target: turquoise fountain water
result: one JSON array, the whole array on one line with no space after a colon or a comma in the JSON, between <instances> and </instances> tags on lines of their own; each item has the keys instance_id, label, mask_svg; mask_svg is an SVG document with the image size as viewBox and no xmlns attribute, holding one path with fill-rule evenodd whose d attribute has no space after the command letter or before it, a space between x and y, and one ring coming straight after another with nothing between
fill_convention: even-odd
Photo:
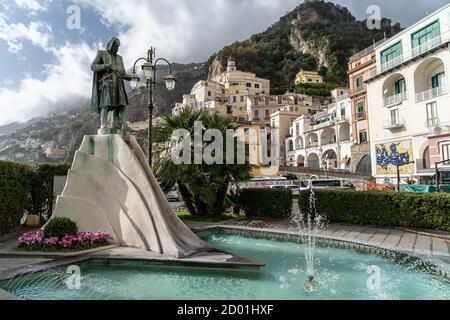
<instances>
[{"instance_id":1,"label":"turquoise fountain water","mask_svg":"<svg viewBox=\"0 0 450 320\"><path fill-rule=\"evenodd\" d=\"M404 261L393 260L376 255L329 247L315 246L315 283L311 290L305 290L304 283L308 273L304 257L304 246L289 242L273 241L217 233L204 236L212 246L240 255L262 261L267 265L259 271L217 270L194 268L154 266L140 266L133 262L122 265L106 265L94 262L81 265L81 290L69 290L64 284L65 269L59 269L31 275L26 279L20 279L1 283L0 287L24 299L200 299L248 299L253 300L276 299L450 299L450 282L440 277L427 272L417 265ZM374 266L378 267L381 272L380 287L375 289L367 285L371 275L367 271Z\"/></svg>"}]
</instances>

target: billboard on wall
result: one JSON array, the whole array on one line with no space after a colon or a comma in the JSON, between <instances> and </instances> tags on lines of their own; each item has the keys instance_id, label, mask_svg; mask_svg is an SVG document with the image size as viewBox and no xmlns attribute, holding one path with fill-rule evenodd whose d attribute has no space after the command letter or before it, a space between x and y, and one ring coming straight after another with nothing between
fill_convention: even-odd
<instances>
[{"instance_id":1,"label":"billboard on wall","mask_svg":"<svg viewBox=\"0 0 450 320\"><path fill-rule=\"evenodd\" d=\"M399 165L413 161L412 146L412 140L404 140L400 141L378 144L376 145L377 173L377 175L388 175L397 174L397 165ZM400 174L414 174L414 164L408 164L400 167Z\"/></svg>"}]
</instances>

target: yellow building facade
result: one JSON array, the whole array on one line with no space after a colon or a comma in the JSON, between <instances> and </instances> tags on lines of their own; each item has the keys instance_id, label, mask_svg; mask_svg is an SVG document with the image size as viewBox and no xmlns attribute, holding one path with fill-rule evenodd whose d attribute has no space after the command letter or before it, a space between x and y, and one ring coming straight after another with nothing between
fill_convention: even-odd
<instances>
[{"instance_id":1,"label":"yellow building facade","mask_svg":"<svg viewBox=\"0 0 450 320\"><path fill-rule=\"evenodd\" d=\"M296 78L295 83L296 85L303 84L323 84L323 77L318 74L318 72L314 71L307 71L302 69L297 75Z\"/></svg>"}]
</instances>

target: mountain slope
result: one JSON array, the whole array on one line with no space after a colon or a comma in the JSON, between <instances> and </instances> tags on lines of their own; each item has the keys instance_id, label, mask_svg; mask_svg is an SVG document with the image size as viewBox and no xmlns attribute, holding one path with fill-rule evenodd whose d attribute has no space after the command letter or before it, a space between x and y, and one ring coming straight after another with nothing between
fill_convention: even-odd
<instances>
[{"instance_id":1,"label":"mountain slope","mask_svg":"<svg viewBox=\"0 0 450 320\"><path fill-rule=\"evenodd\" d=\"M341 86L347 85L347 65L349 57L384 37L384 33L388 38L401 30L399 23L392 25L391 19L383 19L379 30L369 30L365 21L358 21L347 8L331 3L318 0L314 1L307 1L286 15L264 32L254 35L244 42L237 42L225 47L209 59L209 77L213 77L223 70L230 55L234 57L240 69L253 72L262 77L271 79L273 93L282 93L293 86L296 73L302 68L312 70L318 70L330 83Z\"/></svg>"}]
</instances>

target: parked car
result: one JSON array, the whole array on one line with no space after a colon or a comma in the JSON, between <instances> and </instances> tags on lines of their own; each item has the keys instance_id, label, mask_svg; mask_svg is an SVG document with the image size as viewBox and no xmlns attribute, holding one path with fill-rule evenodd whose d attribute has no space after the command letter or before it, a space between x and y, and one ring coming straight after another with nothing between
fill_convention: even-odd
<instances>
[{"instance_id":1,"label":"parked car","mask_svg":"<svg viewBox=\"0 0 450 320\"><path fill-rule=\"evenodd\" d=\"M321 190L319 189L326 190L355 190L356 188L351 181L343 179L318 179L316 180L303 180L301 184L301 190L307 190L311 188Z\"/></svg>"},{"instance_id":2,"label":"parked car","mask_svg":"<svg viewBox=\"0 0 450 320\"><path fill-rule=\"evenodd\" d=\"M169 191L166 195L166 199L170 202L177 202L181 201L181 197L177 189Z\"/></svg>"}]
</instances>

